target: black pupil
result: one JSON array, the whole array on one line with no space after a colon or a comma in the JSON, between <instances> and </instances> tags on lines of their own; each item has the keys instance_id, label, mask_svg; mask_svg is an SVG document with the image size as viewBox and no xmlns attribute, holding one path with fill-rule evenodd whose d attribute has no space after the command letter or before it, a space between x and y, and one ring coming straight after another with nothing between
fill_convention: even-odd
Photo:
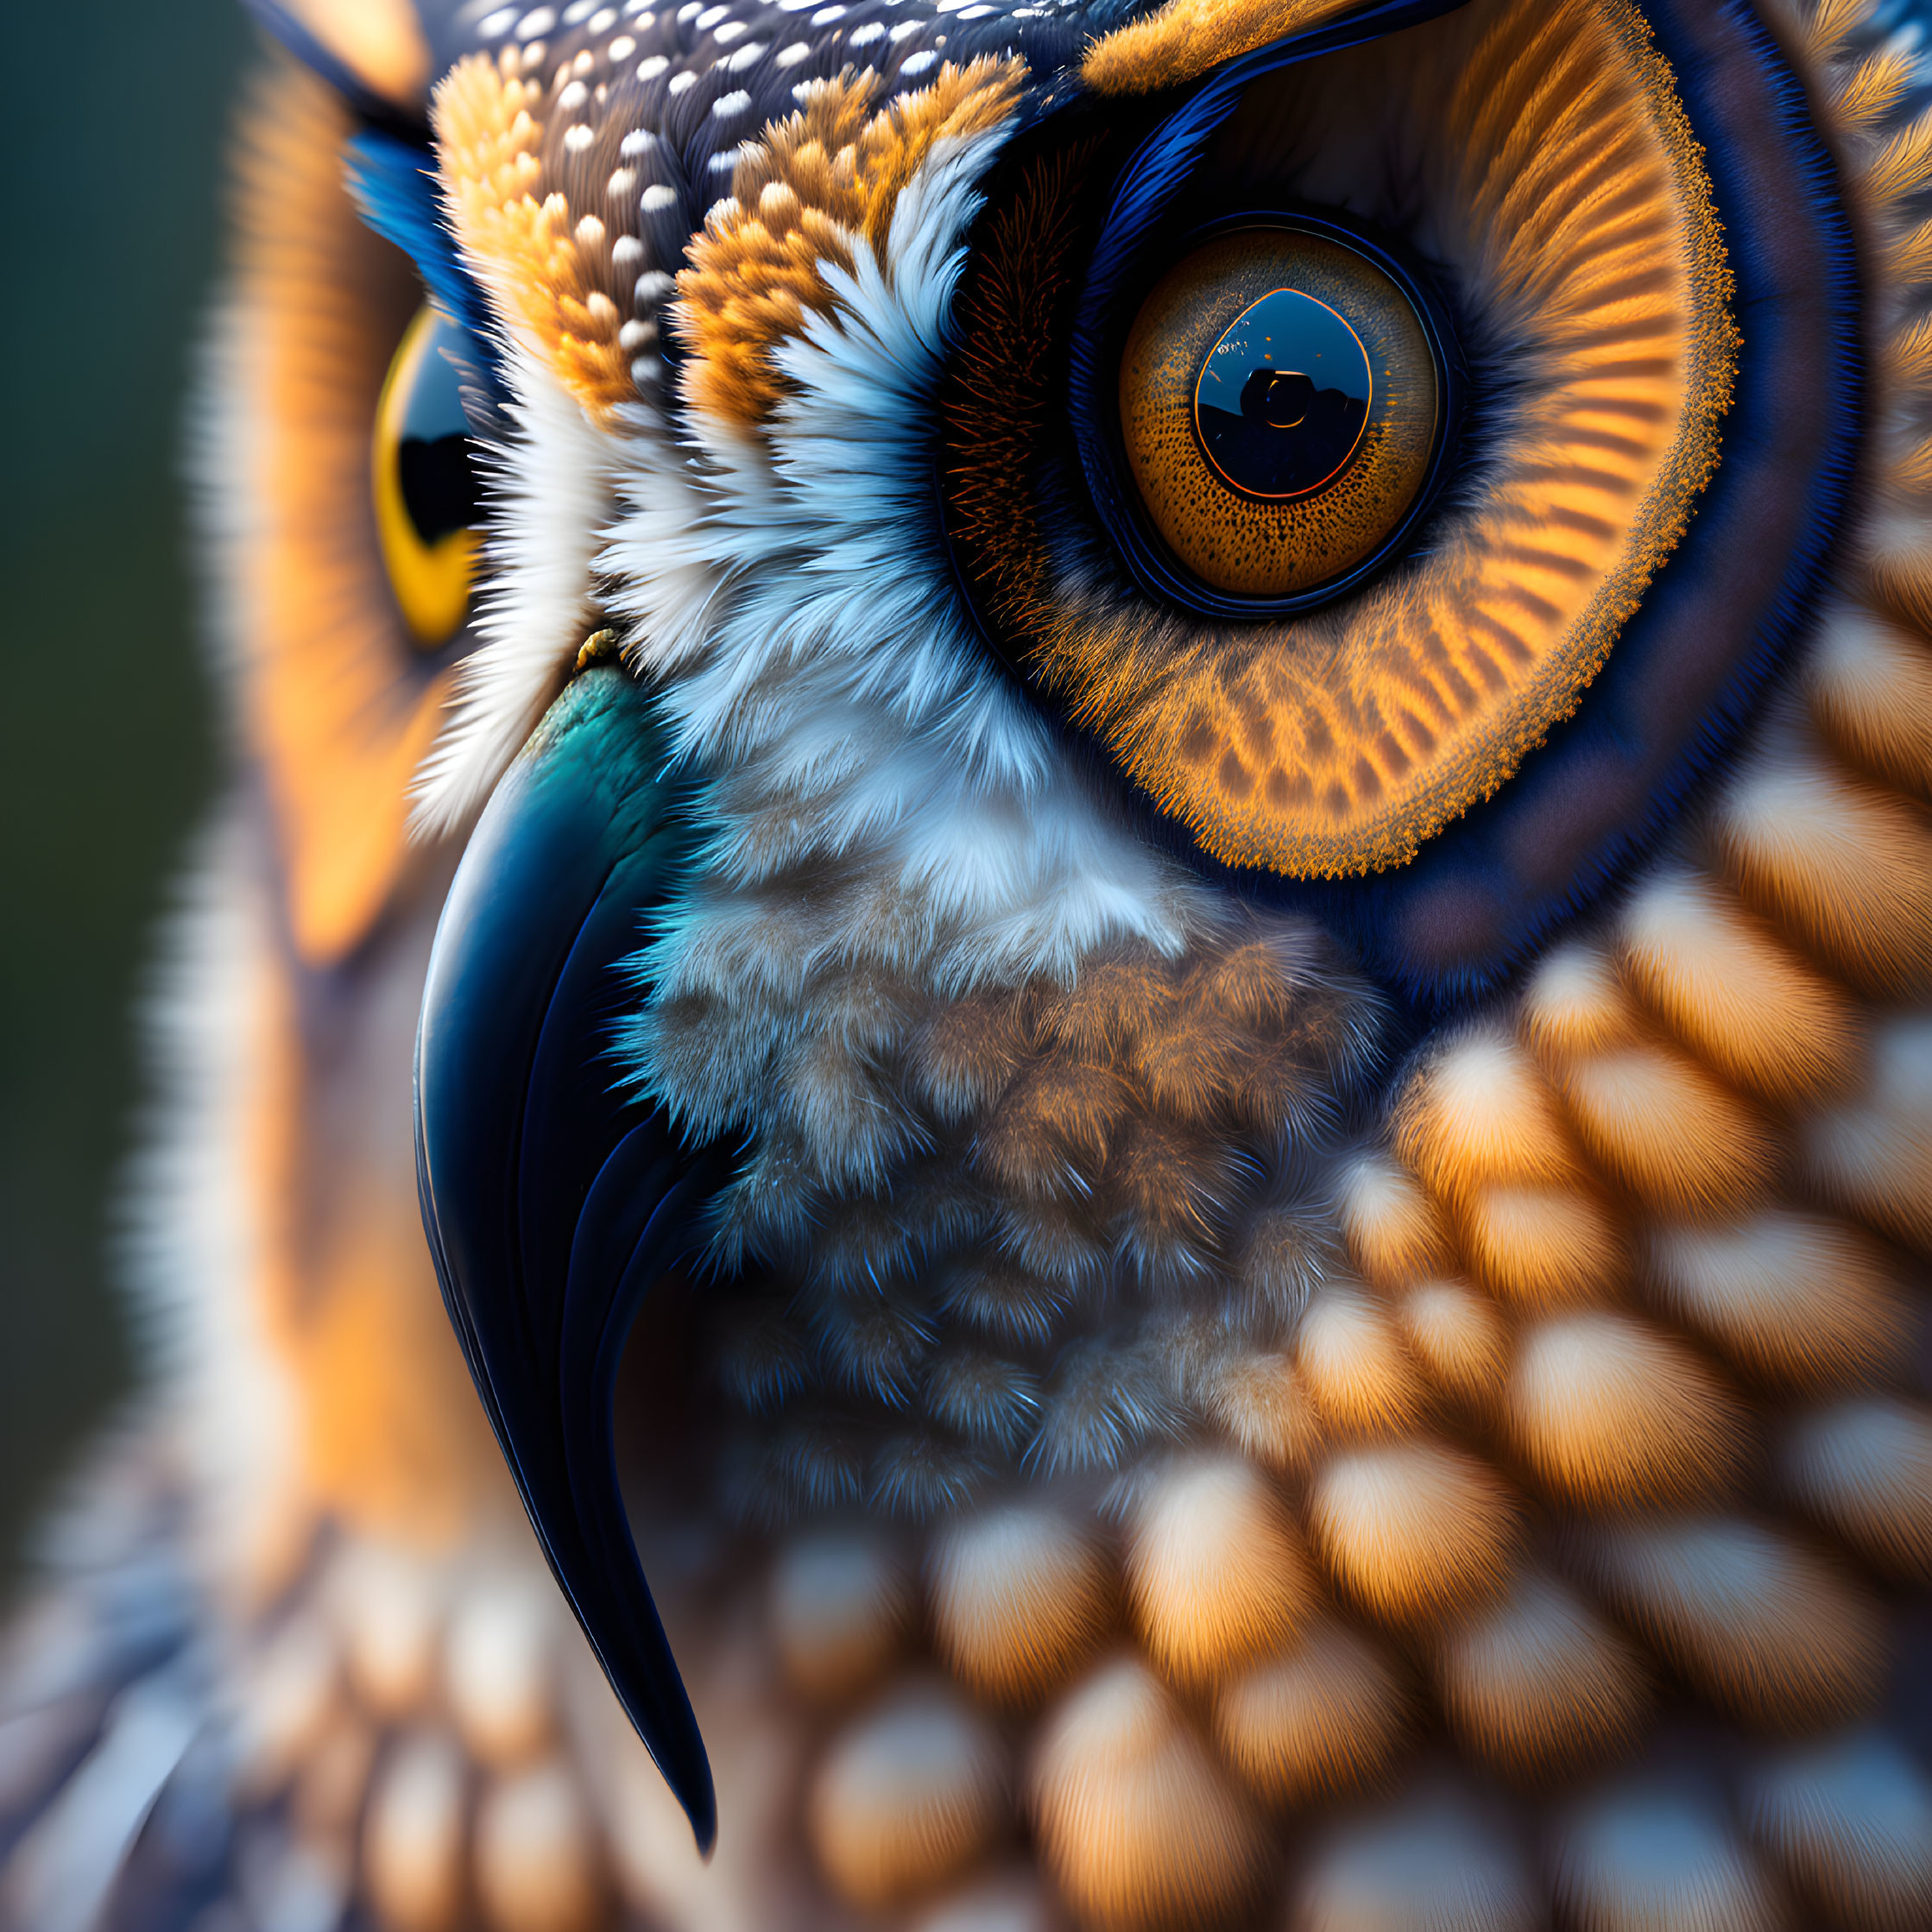
<instances>
[{"instance_id":1,"label":"black pupil","mask_svg":"<svg viewBox=\"0 0 1932 1932\"><path fill-rule=\"evenodd\" d=\"M459 340L458 333L439 317L433 326L429 344L418 365L406 407L398 451L399 478L403 504L421 543L429 547L452 533L472 527L479 521L480 489L457 371L443 348Z\"/></svg>"},{"instance_id":2,"label":"black pupil","mask_svg":"<svg viewBox=\"0 0 1932 1932\"><path fill-rule=\"evenodd\" d=\"M1246 494L1276 498L1303 495L1321 487L1345 467L1362 439L1372 394L1369 363L1360 340L1334 309L1298 292L1282 288L1250 305L1219 338L1204 363L1196 388L1196 421L1203 448L1222 478Z\"/></svg>"}]
</instances>

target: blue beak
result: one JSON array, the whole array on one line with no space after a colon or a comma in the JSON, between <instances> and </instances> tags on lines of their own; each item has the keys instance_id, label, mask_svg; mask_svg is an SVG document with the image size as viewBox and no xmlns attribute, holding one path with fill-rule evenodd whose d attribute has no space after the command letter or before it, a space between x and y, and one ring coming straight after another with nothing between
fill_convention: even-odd
<instances>
[{"instance_id":1,"label":"blue beak","mask_svg":"<svg viewBox=\"0 0 1932 1932\"><path fill-rule=\"evenodd\" d=\"M638 1559L618 1487L611 1410L618 1362L642 1296L685 1253L704 1184L661 1114L628 1089L611 1053L613 1026L638 995L624 964L641 947L643 921L675 876L679 850L660 735L645 693L618 669L601 666L578 677L558 699L494 794L467 849L445 908L428 970L416 1055L416 1140L421 1209L447 1309L502 1448L550 1565L619 1698L709 1852L716 1833L716 1799L704 1746Z\"/></svg>"}]
</instances>

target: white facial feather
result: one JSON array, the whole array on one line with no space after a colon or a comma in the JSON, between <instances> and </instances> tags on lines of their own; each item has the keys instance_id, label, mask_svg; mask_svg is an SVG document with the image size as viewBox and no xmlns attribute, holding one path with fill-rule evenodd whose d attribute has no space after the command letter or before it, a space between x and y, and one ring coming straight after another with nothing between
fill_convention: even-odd
<instances>
[{"instance_id":1,"label":"white facial feather","mask_svg":"<svg viewBox=\"0 0 1932 1932\"><path fill-rule=\"evenodd\" d=\"M792 391L758 436L693 414L678 441L657 410L638 404L615 431L598 431L527 354L513 357L519 437L505 451L491 545L498 584L482 622L489 641L465 667L457 711L418 785L420 829L453 824L495 781L566 672L584 627L593 573L612 585L605 607L628 621L628 660L658 687L679 761L707 787L698 876L658 927L653 969L666 993L698 990L767 1008L797 993L815 963L838 957L881 960L938 988L1071 972L1083 953L1129 936L1173 956L1214 912L1206 897L1146 845L1076 773L1053 732L990 659L953 584L933 489L928 432L946 353L950 308L983 175L1011 127L938 144L900 198L882 255L861 243L852 275L827 271L838 306L779 352ZM834 868L841 882L803 931L755 890L807 864Z\"/></svg>"},{"instance_id":2,"label":"white facial feather","mask_svg":"<svg viewBox=\"0 0 1932 1932\"><path fill-rule=\"evenodd\" d=\"M506 350L503 374L512 398L506 407L517 433L489 465L493 502L487 544L491 576L476 623L484 641L460 666L451 717L417 777L414 830L425 839L451 833L479 807L559 688L592 621L592 570L612 504L617 451L521 346Z\"/></svg>"},{"instance_id":3,"label":"white facial feather","mask_svg":"<svg viewBox=\"0 0 1932 1932\"><path fill-rule=\"evenodd\" d=\"M259 883L259 856L236 813L211 826L186 873L144 1004L147 1056L155 1090L125 1184L121 1258L148 1373L168 1394L194 1477L205 1557L218 1577L243 1571L264 1527L296 1486L298 1402L286 1361L268 1335L268 1310L255 1290L267 1269L256 1182L257 1126L249 1105L265 988L264 940L273 917Z\"/></svg>"},{"instance_id":4,"label":"white facial feather","mask_svg":"<svg viewBox=\"0 0 1932 1932\"><path fill-rule=\"evenodd\" d=\"M792 950L797 927L774 927L742 899L747 887L808 862L836 867L846 887L814 934L810 957L875 959L944 988L1070 970L1085 951L1127 935L1174 954L1210 909L1177 870L1152 854L1075 773L1053 734L989 658L953 584L934 496L927 434L946 352L949 312L982 174L1009 129L938 145L899 201L883 258L861 245L852 275L828 275L838 305L779 353L793 389L759 439L701 417L691 424L691 462L674 468L659 436L639 436L604 565L623 584L616 603L634 622L633 660L660 681L667 723L684 761L710 784L702 874L662 930L655 964L666 989L729 994L802 985L809 958L754 964L758 932Z\"/></svg>"}]
</instances>

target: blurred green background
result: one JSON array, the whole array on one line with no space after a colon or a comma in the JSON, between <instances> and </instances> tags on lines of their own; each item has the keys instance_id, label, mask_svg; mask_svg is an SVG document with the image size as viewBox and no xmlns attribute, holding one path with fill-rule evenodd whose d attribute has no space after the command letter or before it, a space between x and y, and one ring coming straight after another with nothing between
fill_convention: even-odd
<instances>
[{"instance_id":1,"label":"blurred green background","mask_svg":"<svg viewBox=\"0 0 1932 1932\"><path fill-rule=\"evenodd\" d=\"M219 265L223 162L237 83L252 45L237 0L196 0L178 7L104 0L86 9L38 5L10 16L16 164L23 182L3 308L7 443L0 717L0 1592L16 1587L23 1534L85 1442L139 1373L107 1258L110 1205L139 1087L131 1011L169 879L213 779L212 710L195 641L195 592L179 466L193 346Z\"/></svg>"}]
</instances>

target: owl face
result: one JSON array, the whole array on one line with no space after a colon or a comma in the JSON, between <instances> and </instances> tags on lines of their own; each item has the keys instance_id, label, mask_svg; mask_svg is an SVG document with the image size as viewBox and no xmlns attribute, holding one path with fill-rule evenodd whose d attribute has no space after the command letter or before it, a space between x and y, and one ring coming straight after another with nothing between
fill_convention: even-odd
<instances>
[{"instance_id":1,"label":"owl face","mask_svg":"<svg viewBox=\"0 0 1932 1932\"><path fill-rule=\"evenodd\" d=\"M419 841L461 850L421 1007L416 1131L426 1225L457 1333L554 1573L703 1841L717 1805L687 1673L717 1579L756 1575L797 1695L882 1701L827 1743L800 1814L821 1882L851 1904L894 1910L973 1871L1023 1818L1035 1860L1082 1924L1221 1923L1286 1893L1323 1924L1379 1900L1428 1923L1445 1871L1485 1926L1625 1909L1662 1812L1685 1818L1684 1885L1755 1924L1777 1898L1919 1897L1925 1866L1858 1850L1849 1793L1901 1747L1872 1728L1932 1559L1917 1261L1932 1236L1928 647L1921 56L1879 6L1759 9L1688 0L1171 0L1163 7L636 5L430 18L426 127L338 38L311 50L350 98L345 158L395 352L312 526L361 534L410 665L319 714L285 655L259 679L299 849L303 736L331 717L367 770L361 845L297 864L296 926L320 954L353 944L400 877L404 793ZM632 1516L615 1480L613 1406L660 1429ZM666 1385L625 1404L618 1365L632 1329ZM1647 1752L1683 1769L1699 1795L1612 1775ZM1302 1820L1340 1803L1335 1835L1310 1852Z\"/></svg>"}]
</instances>

